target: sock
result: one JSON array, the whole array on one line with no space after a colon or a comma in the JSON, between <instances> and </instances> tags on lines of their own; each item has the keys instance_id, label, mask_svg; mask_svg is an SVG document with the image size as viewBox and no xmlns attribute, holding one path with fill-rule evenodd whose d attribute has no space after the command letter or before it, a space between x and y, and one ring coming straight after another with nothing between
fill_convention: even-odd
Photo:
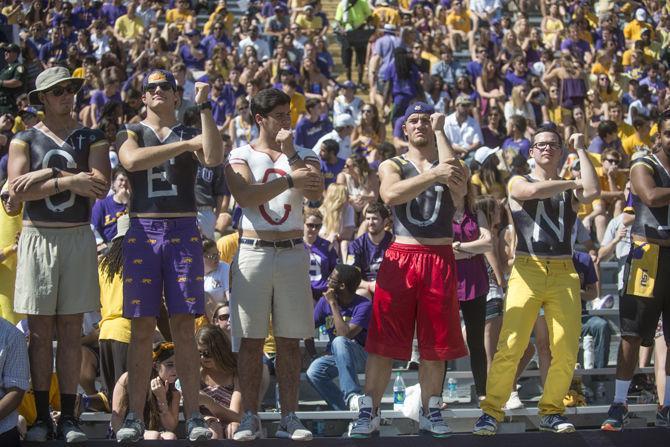
<instances>
[{"instance_id":1,"label":"sock","mask_svg":"<svg viewBox=\"0 0 670 447\"><path fill-rule=\"evenodd\" d=\"M61 417L75 417L74 411L77 395L75 394L65 394L61 393L60 397L61 403Z\"/></svg>"},{"instance_id":2,"label":"sock","mask_svg":"<svg viewBox=\"0 0 670 447\"><path fill-rule=\"evenodd\" d=\"M39 420L46 421L46 422L50 421L49 395L49 391L34 391L36 411L36 418Z\"/></svg>"},{"instance_id":3,"label":"sock","mask_svg":"<svg viewBox=\"0 0 670 447\"><path fill-rule=\"evenodd\" d=\"M663 402L663 406L666 407L670 406L670 375L666 375L666 384L665 389Z\"/></svg>"},{"instance_id":4,"label":"sock","mask_svg":"<svg viewBox=\"0 0 670 447\"><path fill-rule=\"evenodd\" d=\"M628 391L632 380L623 380L615 379L615 395L613 401L615 403L621 403L625 404L627 401L627 397Z\"/></svg>"}]
</instances>

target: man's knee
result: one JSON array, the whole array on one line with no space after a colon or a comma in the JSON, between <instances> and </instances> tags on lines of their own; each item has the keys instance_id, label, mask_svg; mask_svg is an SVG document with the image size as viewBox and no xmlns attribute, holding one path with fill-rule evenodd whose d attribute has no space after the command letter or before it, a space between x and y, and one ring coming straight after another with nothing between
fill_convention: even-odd
<instances>
[{"instance_id":1,"label":"man's knee","mask_svg":"<svg viewBox=\"0 0 670 447\"><path fill-rule=\"evenodd\" d=\"M337 336L332 340L331 345L331 350L334 355L343 352L348 349L350 341L347 337L341 336Z\"/></svg>"}]
</instances>

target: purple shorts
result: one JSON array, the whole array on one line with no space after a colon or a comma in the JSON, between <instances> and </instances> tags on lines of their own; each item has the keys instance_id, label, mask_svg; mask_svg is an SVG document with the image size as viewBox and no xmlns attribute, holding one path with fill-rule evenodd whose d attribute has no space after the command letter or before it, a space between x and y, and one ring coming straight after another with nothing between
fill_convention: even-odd
<instances>
[{"instance_id":1,"label":"purple shorts","mask_svg":"<svg viewBox=\"0 0 670 447\"><path fill-rule=\"evenodd\" d=\"M124 238L123 301L123 316L127 318L150 317L159 317L163 295L169 315L182 314L202 315L204 311L204 266L202 244L195 217L159 219L150 218L131 218L130 227Z\"/></svg>"}]
</instances>

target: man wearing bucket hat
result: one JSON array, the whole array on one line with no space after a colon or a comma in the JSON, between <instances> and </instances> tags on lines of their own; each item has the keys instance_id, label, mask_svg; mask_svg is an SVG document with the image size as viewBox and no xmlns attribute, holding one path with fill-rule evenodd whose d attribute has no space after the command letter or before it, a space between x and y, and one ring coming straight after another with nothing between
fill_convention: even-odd
<instances>
[{"instance_id":1,"label":"man wearing bucket hat","mask_svg":"<svg viewBox=\"0 0 670 447\"><path fill-rule=\"evenodd\" d=\"M176 361L183 393L187 433L190 441L209 439L211 435L199 410L199 362L194 337L194 317L204 313L204 269L201 239L197 228L195 186L198 163L208 168L222 164L224 153L223 141L211 113L211 103L208 98L209 84L199 82L195 84L195 101L200 112L202 134L196 129L176 122L175 111L180 101L174 76L169 71L154 69L144 78L142 100L147 109L147 118L140 123L126 125L117 138L120 162L127 170L132 193L128 208L131 219L130 228L124 240L124 316L131 319L131 340L128 356L129 380L129 412L117 436L118 442L138 442L145 430L142 418L151 369L150 354L152 337L164 296L176 349Z\"/></svg>"},{"instance_id":2,"label":"man wearing bucket hat","mask_svg":"<svg viewBox=\"0 0 670 447\"><path fill-rule=\"evenodd\" d=\"M461 333L456 287L455 257L452 248L452 219L455 211L450 190L463 190L466 180L465 173L460 161L456 160L443 130L445 118L443 114L435 114L432 106L418 102L409 106L402 119L404 123L403 130L409 141L408 153L383 162L379 167L381 199L392 208L395 240L386 250L378 272L374 296L372 317L368 327L365 395L356 397L349 405L359 410L358 418L350 427L349 436L356 438L367 438L378 432L380 421L379 407L390 376L394 359L410 360L415 329L421 355L420 376L422 410L419 423L420 431L441 438L452 434L441 414L443 381L446 361L464 356L467 352Z\"/></svg>"},{"instance_id":3,"label":"man wearing bucket hat","mask_svg":"<svg viewBox=\"0 0 670 447\"><path fill-rule=\"evenodd\" d=\"M62 412L57 431L58 437L68 442L83 442L87 438L79 427L74 411L81 360L80 339L83 313L99 309L99 290L96 263L96 244L90 225L92 199L105 197L109 189L110 168L107 142L102 131L82 127L72 116L75 95L83 83L83 79L71 77L66 67L52 67L40 73L36 80L36 88L28 94L31 104L41 104L44 109L44 120L32 128L17 134L10 144L8 169L11 196L25 203L23 216L24 225L19 242L15 305L15 311L27 314L30 328L30 356L32 385L35 392L37 420L27 434L27 440L40 441L52 438L54 433L49 408L49 392L52 369L52 339L56 329L58 345L56 364L58 374Z\"/></svg>"}]
</instances>

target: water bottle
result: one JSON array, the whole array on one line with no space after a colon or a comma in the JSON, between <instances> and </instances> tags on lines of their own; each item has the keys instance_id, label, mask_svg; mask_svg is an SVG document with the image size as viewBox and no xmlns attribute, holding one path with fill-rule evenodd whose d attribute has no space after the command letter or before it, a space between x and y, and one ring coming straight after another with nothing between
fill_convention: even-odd
<instances>
[{"instance_id":1,"label":"water bottle","mask_svg":"<svg viewBox=\"0 0 670 447\"><path fill-rule=\"evenodd\" d=\"M319 326L319 340L322 341L329 341L329 337L327 331L326 324Z\"/></svg>"},{"instance_id":2,"label":"water bottle","mask_svg":"<svg viewBox=\"0 0 670 447\"><path fill-rule=\"evenodd\" d=\"M584 369L594 369L594 341L592 335L587 335L583 337L583 359Z\"/></svg>"},{"instance_id":3,"label":"water bottle","mask_svg":"<svg viewBox=\"0 0 670 447\"><path fill-rule=\"evenodd\" d=\"M394 403L393 407L394 411L402 411L404 403L405 397L405 390L406 388L402 377L400 372L397 372L396 378L393 387L393 393Z\"/></svg>"},{"instance_id":4,"label":"water bottle","mask_svg":"<svg viewBox=\"0 0 670 447\"><path fill-rule=\"evenodd\" d=\"M448 400L453 401L457 399L457 380L453 377L448 379L447 386L447 396Z\"/></svg>"},{"instance_id":5,"label":"water bottle","mask_svg":"<svg viewBox=\"0 0 670 447\"><path fill-rule=\"evenodd\" d=\"M280 394L279 390L279 386L278 381L275 386L275 407L277 412L281 412Z\"/></svg>"}]
</instances>

